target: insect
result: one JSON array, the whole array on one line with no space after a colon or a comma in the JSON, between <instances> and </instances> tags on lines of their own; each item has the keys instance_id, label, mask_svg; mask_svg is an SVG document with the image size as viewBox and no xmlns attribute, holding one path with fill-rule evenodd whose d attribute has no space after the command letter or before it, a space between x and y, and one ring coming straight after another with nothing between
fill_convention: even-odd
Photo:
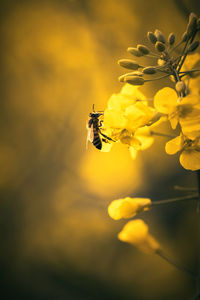
<instances>
[{"instance_id":1,"label":"insect","mask_svg":"<svg viewBox=\"0 0 200 300\"><path fill-rule=\"evenodd\" d=\"M93 144L97 149L101 150L102 148L102 141L107 143L109 139L109 141L113 141L111 138L102 133L100 128L102 127L103 120L98 119L104 114L102 113L104 112L100 111L95 112L94 107L94 103L93 106L93 112L89 114L89 120L87 125L88 131L88 140L93 143ZM100 137L102 136L103 138Z\"/></svg>"}]
</instances>

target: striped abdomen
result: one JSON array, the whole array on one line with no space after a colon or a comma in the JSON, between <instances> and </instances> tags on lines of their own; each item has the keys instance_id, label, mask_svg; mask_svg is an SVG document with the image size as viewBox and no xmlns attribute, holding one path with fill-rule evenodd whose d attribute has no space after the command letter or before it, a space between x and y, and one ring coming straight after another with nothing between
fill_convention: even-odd
<instances>
[{"instance_id":1,"label":"striped abdomen","mask_svg":"<svg viewBox=\"0 0 200 300\"><path fill-rule=\"evenodd\" d=\"M97 129L93 129L93 134L94 134L93 138L93 142L92 142L95 147L100 150L101 150L102 146L102 142L98 131Z\"/></svg>"}]
</instances>

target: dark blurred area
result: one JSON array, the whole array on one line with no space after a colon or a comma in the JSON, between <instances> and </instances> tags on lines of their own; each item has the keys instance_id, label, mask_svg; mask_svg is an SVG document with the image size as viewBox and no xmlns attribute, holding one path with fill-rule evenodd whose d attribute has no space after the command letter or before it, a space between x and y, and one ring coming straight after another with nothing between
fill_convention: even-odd
<instances>
[{"instance_id":1,"label":"dark blurred area","mask_svg":"<svg viewBox=\"0 0 200 300\"><path fill-rule=\"evenodd\" d=\"M88 150L85 149L86 132L85 125L93 102L99 111L104 109L111 94L119 92L121 85L116 78L123 73L116 62L127 55L126 48L144 42L147 31L152 31L157 28L168 34L174 31L179 39L186 26L188 14L192 11L200 15L200 0L187 1L129 0L121 1L107 0L66 0L22 1L2 0L0 28L1 44L0 101L1 105L0 114L0 222L1 238L0 255L1 299L66 300L103 299L116 300L123 299L148 300L190 299L195 292L195 282L157 257L145 255L132 247L117 240L117 235L125 221L115 222L108 217L107 204L114 199L126 196L150 197L154 200L160 200L185 194L173 189L174 185L195 187L197 184L195 174L185 170L179 165L178 156L169 157L164 153L164 140L157 140L152 148L140 154L136 161L132 161L126 150L119 148L110 153L100 153L90 145ZM157 238L171 257L195 270L197 257L196 234L197 219L194 202L156 208L140 216L149 224L151 233ZM166 82L162 81L159 86L153 85L143 89L150 97Z\"/></svg>"}]
</instances>

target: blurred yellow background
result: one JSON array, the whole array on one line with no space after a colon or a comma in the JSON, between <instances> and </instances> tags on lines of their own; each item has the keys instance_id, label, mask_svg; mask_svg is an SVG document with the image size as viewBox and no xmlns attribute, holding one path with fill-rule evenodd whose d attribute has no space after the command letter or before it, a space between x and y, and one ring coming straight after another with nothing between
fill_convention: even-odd
<instances>
[{"instance_id":1,"label":"blurred yellow background","mask_svg":"<svg viewBox=\"0 0 200 300\"><path fill-rule=\"evenodd\" d=\"M199 1L123 0L83 0L3 1L1 3L1 73L0 90L1 102L0 117L1 127L0 156L0 215L2 236L0 251L1 278L3 285L2 294L4 299L133 299L137 300L154 299L189 299L195 290L193 281L189 278L158 258L140 253L135 249L118 241L116 237L124 222L116 222L108 218L107 209L108 203L114 199L134 195L160 200L180 194L172 188L174 184L196 186L195 175L182 169L178 162L178 156L169 157L164 152L165 137L158 139L152 148L139 154L136 160L132 160L126 148L116 145L110 153L100 153L91 143L86 151L86 123L94 102L96 110L104 110L108 99L112 93L118 93L122 86L117 79L123 72L116 62L121 58L129 57L126 51L127 47L146 42L146 33L157 28L167 35L174 31L179 39L187 24L187 14L192 11L200 15ZM165 247L169 254L187 265L195 267L195 207L186 203L179 206L169 206L142 215L150 226L150 230ZM142 89L150 98L161 86L172 84L163 80L157 85L147 85Z\"/></svg>"}]
</instances>

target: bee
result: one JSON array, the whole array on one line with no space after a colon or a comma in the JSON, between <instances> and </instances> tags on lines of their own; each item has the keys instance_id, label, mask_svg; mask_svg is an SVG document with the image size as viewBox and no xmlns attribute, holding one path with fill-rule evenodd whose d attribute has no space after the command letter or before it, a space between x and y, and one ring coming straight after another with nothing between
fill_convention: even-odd
<instances>
[{"instance_id":1,"label":"bee","mask_svg":"<svg viewBox=\"0 0 200 300\"><path fill-rule=\"evenodd\" d=\"M93 106L93 112L89 114L89 118L87 126L88 132L88 139L97 149L101 150L102 148L102 142L114 141L111 138L102 133L100 128L102 127L103 120L98 119L102 116L103 116L103 111L99 111L95 112L94 107L94 103Z\"/></svg>"}]
</instances>

